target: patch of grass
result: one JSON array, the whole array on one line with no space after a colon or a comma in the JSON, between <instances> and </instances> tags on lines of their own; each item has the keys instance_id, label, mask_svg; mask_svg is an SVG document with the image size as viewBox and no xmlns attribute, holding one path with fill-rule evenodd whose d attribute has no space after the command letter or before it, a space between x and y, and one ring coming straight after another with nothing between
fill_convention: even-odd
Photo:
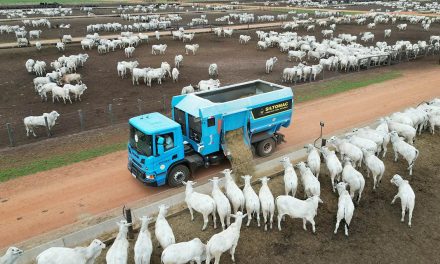
<instances>
[{"instance_id":1,"label":"patch of grass","mask_svg":"<svg viewBox=\"0 0 440 264\"><path fill-rule=\"evenodd\" d=\"M295 103L303 102L340 93L359 88L374 84L383 82L397 78L403 75L397 71L392 71L381 74L369 75L361 76L354 81L346 80L336 80L328 81L316 85L304 87L305 89L299 93L295 94Z\"/></svg>"},{"instance_id":2,"label":"patch of grass","mask_svg":"<svg viewBox=\"0 0 440 264\"><path fill-rule=\"evenodd\" d=\"M10 168L0 169L0 182L6 181L14 178L27 175L60 167L74 163L86 160L111 153L117 151L126 149L127 143L125 142L121 142L113 144L84 150L76 152L65 153L61 155L54 156L44 159L33 161L27 164L20 166ZM14 164L14 161L11 160L10 164Z\"/></svg>"}]
</instances>

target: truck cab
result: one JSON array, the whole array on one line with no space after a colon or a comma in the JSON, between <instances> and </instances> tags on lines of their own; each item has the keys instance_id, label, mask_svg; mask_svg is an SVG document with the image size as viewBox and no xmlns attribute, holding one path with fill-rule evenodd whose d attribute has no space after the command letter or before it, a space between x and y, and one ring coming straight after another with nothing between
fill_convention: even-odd
<instances>
[{"instance_id":1,"label":"truck cab","mask_svg":"<svg viewBox=\"0 0 440 264\"><path fill-rule=\"evenodd\" d=\"M171 186L178 186L199 168L217 164L229 154L225 140L225 135L230 131L242 129L244 142L261 156L269 156L275 149L276 145L281 144L285 137L278 131L283 127L289 127L293 110L293 93L291 88L257 80L224 87L217 90L176 96L172 100L172 119L156 112L133 117L129 120L130 132L128 147L128 168L133 176L145 184L155 186L167 184Z\"/></svg>"},{"instance_id":2,"label":"truck cab","mask_svg":"<svg viewBox=\"0 0 440 264\"><path fill-rule=\"evenodd\" d=\"M154 112L139 116L130 119L129 123L130 127L130 133L128 147L129 158L128 167L133 176L147 184L151 183L158 186L162 185L166 183L166 173L171 164L184 158L184 147L180 125L173 120L159 113Z\"/></svg>"}]
</instances>

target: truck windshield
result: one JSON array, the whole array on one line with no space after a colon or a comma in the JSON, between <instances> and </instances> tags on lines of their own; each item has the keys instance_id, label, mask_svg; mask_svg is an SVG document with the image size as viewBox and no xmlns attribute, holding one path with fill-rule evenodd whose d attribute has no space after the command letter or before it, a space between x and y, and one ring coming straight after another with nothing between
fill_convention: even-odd
<instances>
[{"instance_id":1,"label":"truck windshield","mask_svg":"<svg viewBox=\"0 0 440 264\"><path fill-rule=\"evenodd\" d=\"M130 125L130 134L129 143L132 148L136 150L139 154L147 156L151 156L152 154L152 137L151 135L147 135L143 133L134 127ZM137 137L137 143L135 139L135 138Z\"/></svg>"}]
</instances>

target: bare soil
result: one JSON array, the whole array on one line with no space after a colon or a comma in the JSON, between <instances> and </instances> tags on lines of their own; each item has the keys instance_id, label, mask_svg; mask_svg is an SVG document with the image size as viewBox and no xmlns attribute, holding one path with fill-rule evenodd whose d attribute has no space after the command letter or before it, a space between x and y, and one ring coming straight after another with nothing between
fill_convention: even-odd
<instances>
[{"instance_id":1,"label":"bare soil","mask_svg":"<svg viewBox=\"0 0 440 264\"><path fill-rule=\"evenodd\" d=\"M202 79L208 79L208 65L214 62L218 64L221 84L223 85L257 79L261 79L282 84L280 77L283 68L297 64L288 61L285 54L281 54L277 48L257 52L255 30L235 32L232 38L218 38L210 34L201 34L196 36L193 42L199 44L200 48L196 56L189 55L185 56L177 85L168 79L161 85L153 84L152 88L144 85L133 86L130 79L122 79L117 76L116 65L118 61L128 60L120 50L103 55L98 55L96 49L84 52L78 44L68 45L64 53L59 52L53 47L44 47L38 54L34 48L8 49L0 50L0 71L4 74L0 75L0 88L3 95L0 99L0 148L9 144L4 123L11 123L15 133L15 139L20 144L33 142L40 139L26 139L22 119L29 115L37 115L55 110L62 115L53 130L55 137L80 132L80 126L78 110L83 110L85 130L108 126L111 120L107 106L112 103L113 123L126 122L129 118L142 112L161 111L169 109L171 97L180 93L182 87L191 84L195 85ZM34 93L32 81L35 76L26 72L24 64L28 58L43 60L48 64L62 55L78 54L85 52L91 56L83 68L78 69L88 87L81 101L65 105L60 103L42 102L39 96ZM185 54L184 44L168 37L164 37L159 41L152 39L148 45L143 44L136 48L132 60L139 61L141 67L159 67L162 61L168 61L172 66L175 54ZM409 25L406 32L393 31L392 37L386 40L389 44L398 40L408 40L415 41L423 39L427 40L432 33L440 29L440 25L436 24L432 32L421 31L418 25ZM366 26L338 25L336 34L344 32L358 35L360 31L366 31ZM168 43L166 55L151 55L150 44ZM272 74L268 75L264 72L265 60L275 56L279 58ZM248 45L238 45L238 34L249 34L253 38ZM389 25L379 25L372 32L376 34L376 41L383 41L383 29ZM325 79L332 78L344 73L324 71ZM39 129L38 134L42 137L46 132ZM308 34L303 30L299 30L300 35ZM316 31L317 39L323 38ZM317 61L308 61L313 65Z\"/></svg>"},{"instance_id":2,"label":"bare soil","mask_svg":"<svg viewBox=\"0 0 440 264\"><path fill-rule=\"evenodd\" d=\"M318 212L315 218L317 234L312 235L310 223L306 232L302 228L302 220L286 218L286 221L281 223L282 231L278 231L275 213L273 230L265 232L263 227L258 227L254 217L250 227L242 226L239 240L235 255L236 263L285 263L291 260L300 263L438 263L440 253L437 249L440 236L438 232L440 225L438 218L440 211L440 205L437 201L440 197L436 189L440 184L440 156L436 155L440 147L440 136L425 133L414 143L421 153L416 163L417 171L413 176L408 176L406 161L401 159L394 164L392 150L384 159L386 171L379 188L376 192L372 191L373 178L366 178L366 184L360 204L356 206L350 229L348 238L344 237L342 224L337 235L333 234L338 199L336 194L332 192L327 170L323 169L319 179L321 183L321 197L324 203L319 205ZM211 220L209 227L206 231L201 231L203 220L200 214L196 213L194 222L191 222L189 211L185 210L180 214L172 216L168 219L176 238L176 242L183 242L199 237L205 244L213 234L220 232L221 228L213 229ZM389 205L398 189L389 182L394 174L399 174L409 180L416 195L416 204L411 229L407 225L407 216L404 223L400 223L400 199L393 205ZM285 194L282 176L277 176L268 183L274 197ZM151 263L159 263L162 249L158 247L157 239L153 238L153 255ZM224 253L220 263L232 263L229 253ZM133 263L133 240L130 245L128 263ZM106 249L98 259L96 263L105 263ZM300 186L296 195L299 199L304 196L302 186ZM257 184L252 187L258 192L261 184ZM151 233L154 238L154 227L150 227ZM362 169L362 174L366 176L366 171Z\"/></svg>"}]
</instances>

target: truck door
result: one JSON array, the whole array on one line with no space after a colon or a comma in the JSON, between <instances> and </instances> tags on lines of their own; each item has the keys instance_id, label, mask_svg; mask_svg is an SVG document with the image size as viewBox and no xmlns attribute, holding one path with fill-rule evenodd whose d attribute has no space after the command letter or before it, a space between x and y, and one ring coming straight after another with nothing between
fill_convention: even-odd
<instances>
[{"instance_id":1,"label":"truck door","mask_svg":"<svg viewBox=\"0 0 440 264\"><path fill-rule=\"evenodd\" d=\"M205 148L206 153L212 153L218 151L219 151L220 133L220 127L218 127L219 121L215 116L213 116L208 118L207 117L206 121L203 121L203 141Z\"/></svg>"},{"instance_id":2,"label":"truck door","mask_svg":"<svg viewBox=\"0 0 440 264\"><path fill-rule=\"evenodd\" d=\"M156 173L159 174L166 173L168 169L175 161L179 159L179 147L175 143L175 136L173 132L172 132L157 135L155 135L156 149L156 154L155 163L154 167L156 168ZM164 143L163 144L163 152L160 156L158 147L161 147L157 143L160 138L163 138Z\"/></svg>"}]
</instances>

